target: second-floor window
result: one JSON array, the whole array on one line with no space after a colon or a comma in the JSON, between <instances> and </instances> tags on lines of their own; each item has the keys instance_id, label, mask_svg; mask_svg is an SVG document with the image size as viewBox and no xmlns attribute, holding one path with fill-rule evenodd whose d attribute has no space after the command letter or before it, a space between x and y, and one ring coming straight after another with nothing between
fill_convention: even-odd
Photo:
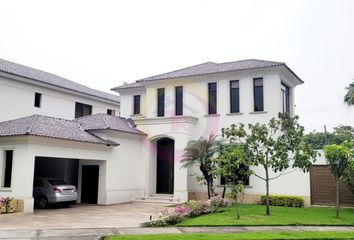
<instances>
[{"instance_id":1,"label":"second-floor window","mask_svg":"<svg viewBox=\"0 0 354 240\"><path fill-rule=\"evenodd\" d=\"M109 109L107 109L107 114L110 115L115 116L115 110Z\"/></svg>"},{"instance_id":2,"label":"second-floor window","mask_svg":"<svg viewBox=\"0 0 354 240\"><path fill-rule=\"evenodd\" d=\"M239 95L239 81L237 80L232 80L234 81L230 81L230 113L236 113L240 112L240 108L239 107L240 105L239 100L240 102Z\"/></svg>"},{"instance_id":3,"label":"second-floor window","mask_svg":"<svg viewBox=\"0 0 354 240\"><path fill-rule=\"evenodd\" d=\"M264 111L264 106L263 82L263 78L254 78L254 111L256 112L260 111Z\"/></svg>"},{"instance_id":4,"label":"second-floor window","mask_svg":"<svg viewBox=\"0 0 354 240\"><path fill-rule=\"evenodd\" d=\"M164 88L161 88L157 89L157 116L159 117L163 117L165 113L165 90Z\"/></svg>"},{"instance_id":5,"label":"second-floor window","mask_svg":"<svg viewBox=\"0 0 354 240\"><path fill-rule=\"evenodd\" d=\"M76 101L75 108L75 118L84 117L82 116L91 115L92 113L92 105L85 104L77 102Z\"/></svg>"},{"instance_id":6,"label":"second-floor window","mask_svg":"<svg viewBox=\"0 0 354 240\"><path fill-rule=\"evenodd\" d=\"M176 117L178 115L183 115L183 88L182 86L179 86L175 87L175 113Z\"/></svg>"},{"instance_id":7,"label":"second-floor window","mask_svg":"<svg viewBox=\"0 0 354 240\"><path fill-rule=\"evenodd\" d=\"M2 174L0 173L2 175L1 178L1 187L4 188L10 188L11 186L12 173L13 157L13 150L5 150L3 153L3 165L2 163L3 169Z\"/></svg>"},{"instance_id":8,"label":"second-floor window","mask_svg":"<svg viewBox=\"0 0 354 240\"><path fill-rule=\"evenodd\" d=\"M282 107L283 113L290 113L290 88L286 85L283 83L281 83L282 100Z\"/></svg>"},{"instance_id":9,"label":"second-floor window","mask_svg":"<svg viewBox=\"0 0 354 240\"><path fill-rule=\"evenodd\" d=\"M133 114L135 115L140 114L140 111L141 99L140 95L136 95L134 96L133 109Z\"/></svg>"},{"instance_id":10,"label":"second-floor window","mask_svg":"<svg viewBox=\"0 0 354 240\"><path fill-rule=\"evenodd\" d=\"M211 82L213 83L208 83L208 114L216 114L217 112L217 83L215 82Z\"/></svg>"},{"instance_id":11,"label":"second-floor window","mask_svg":"<svg viewBox=\"0 0 354 240\"><path fill-rule=\"evenodd\" d=\"M40 93L35 93L34 102L34 106L38 108L42 107L41 106L41 100L42 94Z\"/></svg>"}]
</instances>

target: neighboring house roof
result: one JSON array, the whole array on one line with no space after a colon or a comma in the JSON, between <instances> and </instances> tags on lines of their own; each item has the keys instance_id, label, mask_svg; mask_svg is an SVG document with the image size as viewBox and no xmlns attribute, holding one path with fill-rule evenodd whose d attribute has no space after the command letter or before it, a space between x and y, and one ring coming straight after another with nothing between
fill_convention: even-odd
<instances>
[{"instance_id":1,"label":"neighboring house roof","mask_svg":"<svg viewBox=\"0 0 354 240\"><path fill-rule=\"evenodd\" d=\"M138 88L143 86L142 84L135 82L136 83L125 84L121 86L110 89L112 90L125 89Z\"/></svg>"},{"instance_id":2,"label":"neighboring house roof","mask_svg":"<svg viewBox=\"0 0 354 240\"><path fill-rule=\"evenodd\" d=\"M281 62L269 61L253 59L243 60L230 62L220 63L208 62L177 70L145 78L138 80L134 83L128 84L113 88L110 90L114 90L132 88L138 86L142 86L143 83L152 81L169 79L196 76L202 75L219 73L235 71L247 70L263 68L267 68L277 66L284 66L297 78L302 82L302 81L285 63Z\"/></svg>"},{"instance_id":3,"label":"neighboring house roof","mask_svg":"<svg viewBox=\"0 0 354 240\"><path fill-rule=\"evenodd\" d=\"M118 96L93 89L77 83L61 77L50 73L39 70L19 64L15 63L2 59L0 59L0 71L22 77L58 87L77 92L100 98L118 103L120 100L119 96Z\"/></svg>"},{"instance_id":4,"label":"neighboring house roof","mask_svg":"<svg viewBox=\"0 0 354 240\"><path fill-rule=\"evenodd\" d=\"M34 136L45 137L58 139L75 141L98 144L111 145L119 145L119 144L109 140L105 140L95 135L84 130L79 123L74 120L67 120L63 119L39 115L33 115L31 116L17 119L4 122L0 122L0 137L17 136L31 135Z\"/></svg>"},{"instance_id":5,"label":"neighboring house roof","mask_svg":"<svg viewBox=\"0 0 354 240\"><path fill-rule=\"evenodd\" d=\"M123 132L131 133L135 134L146 135L145 133L135 128L135 126L134 122L130 119L108 115L106 114L101 113L93 115L88 115L74 120L78 122L79 122L84 130L113 130Z\"/></svg>"}]
</instances>

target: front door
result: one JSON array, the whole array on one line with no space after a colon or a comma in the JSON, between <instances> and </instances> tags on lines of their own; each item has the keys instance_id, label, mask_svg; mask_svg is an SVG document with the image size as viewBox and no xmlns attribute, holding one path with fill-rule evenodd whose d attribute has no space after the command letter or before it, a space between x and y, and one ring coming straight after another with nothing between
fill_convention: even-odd
<instances>
[{"instance_id":1,"label":"front door","mask_svg":"<svg viewBox=\"0 0 354 240\"><path fill-rule=\"evenodd\" d=\"M97 204L98 197L98 193L99 173L99 166L97 165L83 165L82 167L82 171L81 192L81 203L84 203Z\"/></svg>"},{"instance_id":2,"label":"front door","mask_svg":"<svg viewBox=\"0 0 354 240\"><path fill-rule=\"evenodd\" d=\"M157 141L157 180L156 193L167 194L173 194L174 188L174 140L167 138L163 138Z\"/></svg>"}]
</instances>

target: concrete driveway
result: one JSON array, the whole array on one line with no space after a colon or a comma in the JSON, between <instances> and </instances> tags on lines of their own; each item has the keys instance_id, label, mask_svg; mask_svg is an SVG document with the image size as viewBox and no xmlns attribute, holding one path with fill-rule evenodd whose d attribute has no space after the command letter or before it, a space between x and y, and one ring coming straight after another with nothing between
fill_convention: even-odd
<instances>
[{"instance_id":1,"label":"concrete driveway","mask_svg":"<svg viewBox=\"0 0 354 240\"><path fill-rule=\"evenodd\" d=\"M38 229L59 229L82 228L106 228L129 227L138 227L140 223L148 221L150 216L155 214L165 206L160 204L140 203L128 203L126 204L122 204L106 206L88 205L74 205L69 208L48 209L42 210L35 210L34 214L14 213L16 214L4 214L0 215L0 230L24 230L29 229L33 230Z\"/></svg>"}]
</instances>

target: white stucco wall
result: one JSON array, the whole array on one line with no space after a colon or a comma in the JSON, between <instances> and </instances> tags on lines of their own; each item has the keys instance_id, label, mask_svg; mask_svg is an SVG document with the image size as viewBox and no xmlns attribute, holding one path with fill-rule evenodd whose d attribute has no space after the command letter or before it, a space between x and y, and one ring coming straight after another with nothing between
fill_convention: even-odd
<instances>
[{"instance_id":1,"label":"white stucco wall","mask_svg":"<svg viewBox=\"0 0 354 240\"><path fill-rule=\"evenodd\" d=\"M107 113L107 109L115 110L117 116L119 113L119 108L118 104L102 100L90 98L89 97L79 93L75 94L66 93L44 87L21 82L0 76L0 121L4 121L37 114L62 118L72 120L75 116L75 102L77 102L92 105L92 113ZM35 92L42 94L41 104L41 108L34 107L34 98Z\"/></svg>"},{"instance_id":2,"label":"white stucco wall","mask_svg":"<svg viewBox=\"0 0 354 240\"><path fill-rule=\"evenodd\" d=\"M32 196L35 158L37 156L46 157L79 159L78 189L80 196L81 176L81 165L99 165L99 181L98 204L108 204L128 202L137 196L143 194L145 185L143 153L140 146L142 141L144 141L144 136L124 133L113 131L95 132L103 137L107 137L121 144L116 147L94 144L35 137L22 137L0 138L0 148L1 152L7 149L14 149L11 188L0 188L0 197L5 196L13 197L24 200L25 207L24 212L33 212L33 200ZM0 162L3 162L3 155L0 155Z\"/></svg>"}]
</instances>

